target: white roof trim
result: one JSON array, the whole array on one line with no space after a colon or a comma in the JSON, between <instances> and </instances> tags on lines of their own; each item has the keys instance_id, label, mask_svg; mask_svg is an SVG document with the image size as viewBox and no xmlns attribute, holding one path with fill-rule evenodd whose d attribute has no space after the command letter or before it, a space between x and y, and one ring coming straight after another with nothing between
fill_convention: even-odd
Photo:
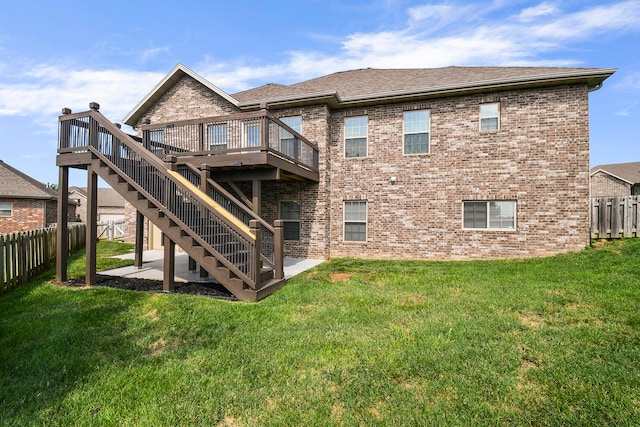
<instances>
[{"instance_id":1,"label":"white roof trim","mask_svg":"<svg viewBox=\"0 0 640 427\"><path fill-rule=\"evenodd\" d=\"M230 95L206 79L182 64L178 63L123 119L123 123L133 126L136 123L128 123L139 114L141 109L150 106L153 100L159 93L163 93L170 88L166 86L179 72L192 78L220 96L233 105L237 107L239 106L238 101Z\"/></svg>"},{"instance_id":2,"label":"white roof trim","mask_svg":"<svg viewBox=\"0 0 640 427\"><path fill-rule=\"evenodd\" d=\"M633 185L636 183L627 180L614 174L603 169L599 168L591 173L590 176L592 176L597 173L600 172L602 172L608 175L627 183L631 185Z\"/></svg>"}]
</instances>

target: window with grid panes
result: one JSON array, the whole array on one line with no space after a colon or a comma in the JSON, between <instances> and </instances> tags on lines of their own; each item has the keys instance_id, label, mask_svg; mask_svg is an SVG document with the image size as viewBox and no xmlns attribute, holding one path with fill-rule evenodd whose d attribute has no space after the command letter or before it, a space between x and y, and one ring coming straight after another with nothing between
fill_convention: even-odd
<instances>
[{"instance_id":1,"label":"window with grid panes","mask_svg":"<svg viewBox=\"0 0 640 427\"><path fill-rule=\"evenodd\" d=\"M361 116L359 117L351 117L345 118L345 157L349 158L352 157L367 157L368 123L368 116Z\"/></svg>"},{"instance_id":2,"label":"window with grid panes","mask_svg":"<svg viewBox=\"0 0 640 427\"><path fill-rule=\"evenodd\" d=\"M344 201L344 241L351 241L362 242L366 241L367 235L367 201Z\"/></svg>"},{"instance_id":3,"label":"window with grid panes","mask_svg":"<svg viewBox=\"0 0 640 427\"><path fill-rule=\"evenodd\" d=\"M280 129L280 151L284 154L295 159L300 158L300 141L291 133L284 129ZM292 117L286 117L279 119L284 123L298 133L301 134L301 130L302 116L294 116Z\"/></svg>"},{"instance_id":4,"label":"window with grid panes","mask_svg":"<svg viewBox=\"0 0 640 427\"><path fill-rule=\"evenodd\" d=\"M283 230L284 240L291 240L295 241L300 240L300 226L301 210L300 203L296 201L280 201L280 219L283 220Z\"/></svg>"},{"instance_id":5,"label":"window with grid panes","mask_svg":"<svg viewBox=\"0 0 640 427\"><path fill-rule=\"evenodd\" d=\"M404 147L404 154L420 154L429 152L429 144L430 112L427 110L423 110L419 111L408 111L403 114L403 125L404 135L403 139Z\"/></svg>"},{"instance_id":6,"label":"window with grid panes","mask_svg":"<svg viewBox=\"0 0 640 427\"><path fill-rule=\"evenodd\" d=\"M516 201L465 201L463 204L463 228L468 229L491 229L514 230L516 222Z\"/></svg>"}]
</instances>

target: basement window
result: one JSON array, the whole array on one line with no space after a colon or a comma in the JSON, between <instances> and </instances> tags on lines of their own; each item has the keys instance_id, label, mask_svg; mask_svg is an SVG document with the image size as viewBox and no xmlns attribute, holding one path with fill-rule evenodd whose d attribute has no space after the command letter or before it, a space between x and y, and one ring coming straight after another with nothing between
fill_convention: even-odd
<instances>
[{"instance_id":1,"label":"basement window","mask_svg":"<svg viewBox=\"0 0 640 427\"><path fill-rule=\"evenodd\" d=\"M344 201L344 241L363 242L367 240L367 201Z\"/></svg>"},{"instance_id":2,"label":"basement window","mask_svg":"<svg viewBox=\"0 0 640 427\"><path fill-rule=\"evenodd\" d=\"M301 210L300 203L296 201L280 201L280 219L283 220L283 234L284 240L291 241L300 241L300 226Z\"/></svg>"},{"instance_id":3,"label":"basement window","mask_svg":"<svg viewBox=\"0 0 640 427\"><path fill-rule=\"evenodd\" d=\"M516 220L516 201L465 201L463 204L463 229L485 229L508 230L515 230Z\"/></svg>"}]
</instances>

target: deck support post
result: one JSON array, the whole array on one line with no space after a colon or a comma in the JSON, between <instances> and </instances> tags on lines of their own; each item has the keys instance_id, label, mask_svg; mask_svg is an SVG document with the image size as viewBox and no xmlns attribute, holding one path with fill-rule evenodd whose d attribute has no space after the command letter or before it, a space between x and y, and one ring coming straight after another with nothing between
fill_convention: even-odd
<instances>
[{"instance_id":1,"label":"deck support post","mask_svg":"<svg viewBox=\"0 0 640 427\"><path fill-rule=\"evenodd\" d=\"M284 221L282 220L275 220L274 223L274 261L275 265L274 278L277 279L284 279L284 231L283 233Z\"/></svg>"},{"instance_id":2,"label":"deck support post","mask_svg":"<svg viewBox=\"0 0 640 427\"><path fill-rule=\"evenodd\" d=\"M254 290L258 289L260 285L261 270L262 266L261 255L262 250L261 245L261 224L256 220L250 220L249 225L251 233L255 235L255 242L253 258L253 264L251 269L253 272L253 277L251 277L254 282L255 286Z\"/></svg>"},{"instance_id":3,"label":"deck support post","mask_svg":"<svg viewBox=\"0 0 640 427\"><path fill-rule=\"evenodd\" d=\"M164 266L163 271L163 291L168 292L173 292L175 285L175 244L165 233L163 237L164 241L164 258L163 262Z\"/></svg>"},{"instance_id":4,"label":"deck support post","mask_svg":"<svg viewBox=\"0 0 640 427\"><path fill-rule=\"evenodd\" d=\"M260 216L261 188L261 181L259 180L253 180L252 183L252 201L253 207L252 205L253 210L256 215Z\"/></svg>"},{"instance_id":5,"label":"deck support post","mask_svg":"<svg viewBox=\"0 0 640 427\"><path fill-rule=\"evenodd\" d=\"M57 221L56 244L56 280L59 282L65 282L67 279L67 264L69 249L68 238L68 190L69 166L61 166L59 169L58 194L57 207Z\"/></svg>"},{"instance_id":6,"label":"deck support post","mask_svg":"<svg viewBox=\"0 0 640 427\"><path fill-rule=\"evenodd\" d=\"M88 170L87 193L87 208L86 231L86 271L85 284L91 286L96 284L97 238L97 212L98 184L97 175L93 169L89 166Z\"/></svg>"},{"instance_id":7,"label":"deck support post","mask_svg":"<svg viewBox=\"0 0 640 427\"><path fill-rule=\"evenodd\" d=\"M134 266L141 269L143 262L143 245L144 235L144 217L142 213L136 210L136 218L135 241L135 251Z\"/></svg>"}]
</instances>

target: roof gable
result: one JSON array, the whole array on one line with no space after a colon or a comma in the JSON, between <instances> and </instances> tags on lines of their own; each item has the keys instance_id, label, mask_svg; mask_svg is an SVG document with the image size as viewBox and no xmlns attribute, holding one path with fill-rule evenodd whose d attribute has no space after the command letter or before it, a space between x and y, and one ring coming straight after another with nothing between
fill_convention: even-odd
<instances>
[{"instance_id":1,"label":"roof gable","mask_svg":"<svg viewBox=\"0 0 640 427\"><path fill-rule=\"evenodd\" d=\"M145 113L165 94L178 82L185 76L192 78L236 107L238 106L238 101L203 77L181 64L177 64L123 119L124 123L131 126L135 126Z\"/></svg>"},{"instance_id":2,"label":"roof gable","mask_svg":"<svg viewBox=\"0 0 640 427\"><path fill-rule=\"evenodd\" d=\"M599 172L602 172L624 181L632 185L640 183L640 162L628 162L626 163L611 164L599 165L591 168L591 176Z\"/></svg>"},{"instance_id":3,"label":"roof gable","mask_svg":"<svg viewBox=\"0 0 640 427\"><path fill-rule=\"evenodd\" d=\"M252 110L260 108L265 104L277 108L324 103L336 108L411 100L528 87L536 87L566 84L586 84L590 90L598 89L606 78L612 75L617 69L591 68L526 67L453 67L421 69L374 69L370 68L338 72L290 85L284 85L272 83L230 95L181 64L177 65L124 119L124 123L134 126L153 105L185 76L189 76L239 109Z\"/></svg>"},{"instance_id":4,"label":"roof gable","mask_svg":"<svg viewBox=\"0 0 640 427\"><path fill-rule=\"evenodd\" d=\"M34 179L4 162L0 159L0 197L9 198L22 198L48 200L57 200L57 192Z\"/></svg>"},{"instance_id":5,"label":"roof gable","mask_svg":"<svg viewBox=\"0 0 640 427\"><path fill-rule=\"evenodd\" d=\"M109 188L101 187L97 189L98 207L110 207L123 208L127 200L122 196L114 189L109 187ZM69 188L70 193L75 192L80 196L86 200L87 198L87 187L76 187L74 186Z\"/></svg>"}]
</instances>

